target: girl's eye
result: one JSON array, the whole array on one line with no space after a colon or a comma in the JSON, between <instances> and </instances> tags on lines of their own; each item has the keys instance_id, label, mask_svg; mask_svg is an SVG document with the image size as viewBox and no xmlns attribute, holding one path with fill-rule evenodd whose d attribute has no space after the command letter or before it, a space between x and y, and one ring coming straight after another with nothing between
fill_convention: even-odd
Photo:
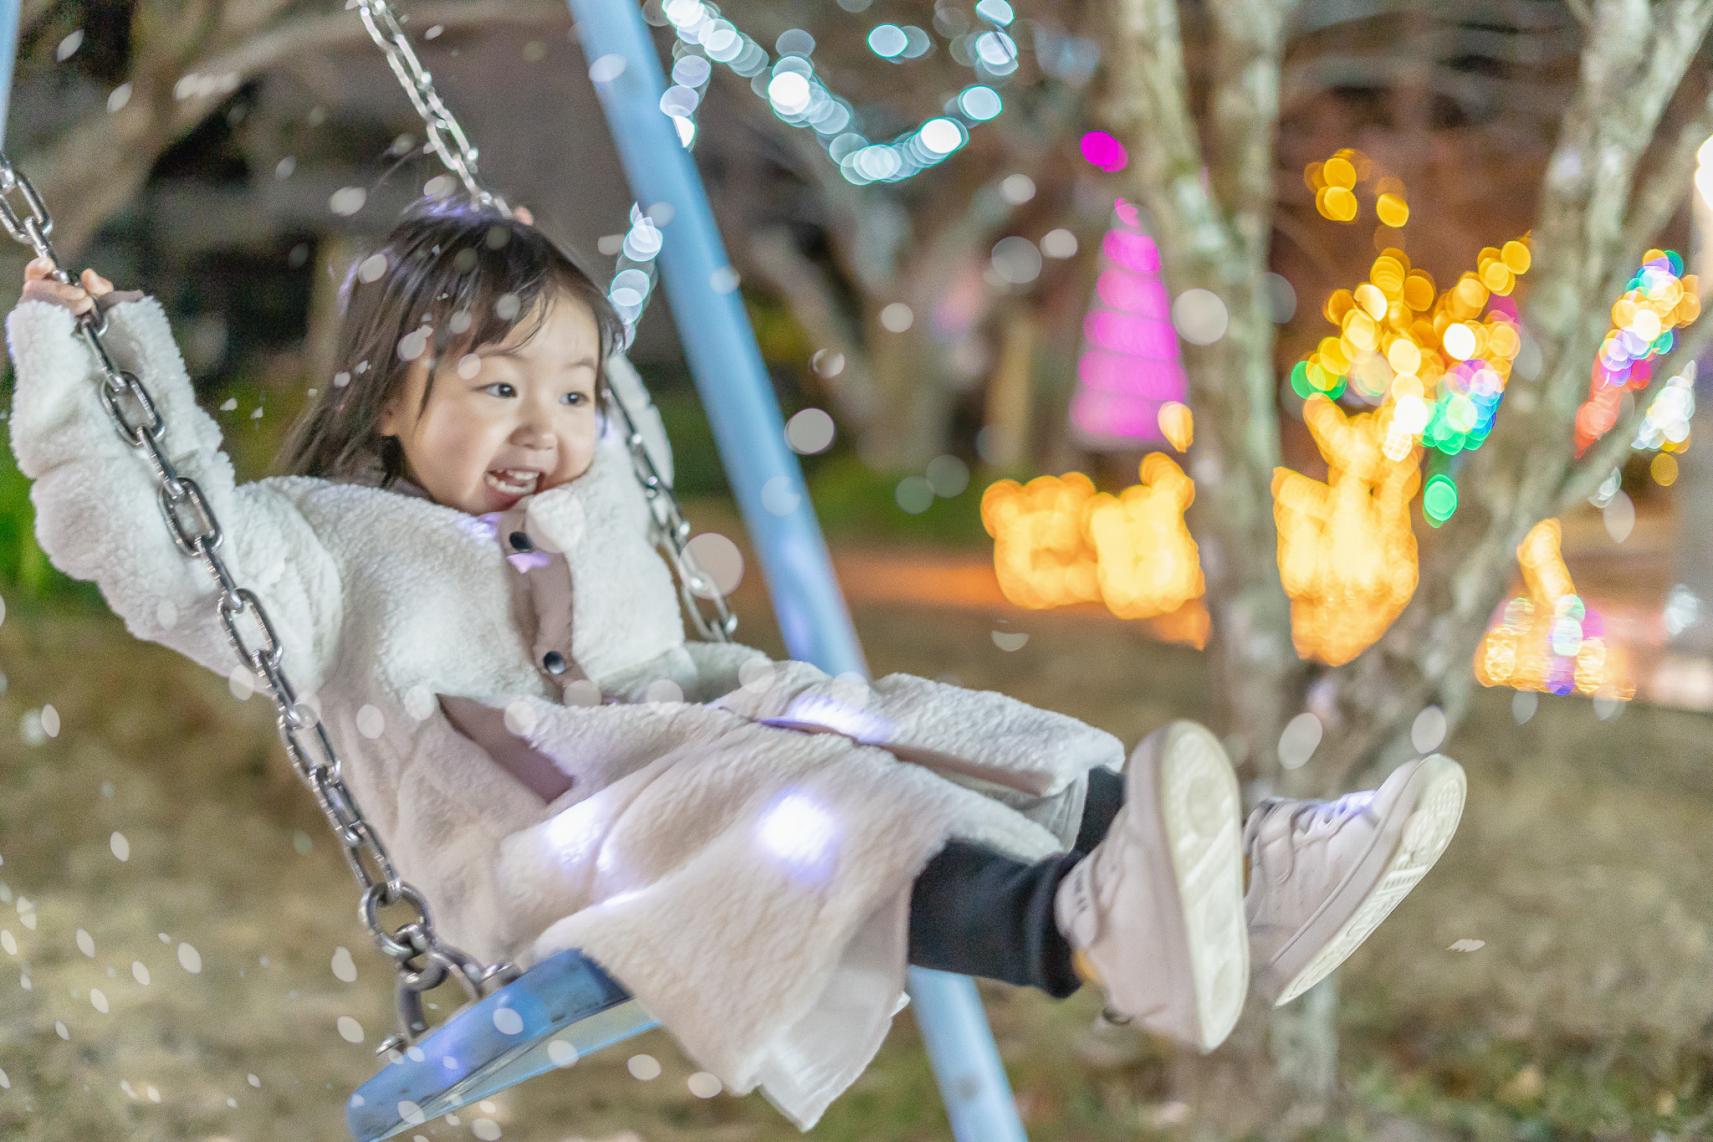
<instances>
[{"instance_id":1,"label":"girl's eye","mask_svg":"<svg viewBox=\"0 0 1713 1142\"><path fill-rule=\"evenodd\" d=\"M572 392L565 395L571 405L576 406L588 403L588 397L584 394L580 392Z\"/></svg>"},{"instance_id":2,"label":"girl's eye","mask_svg":"<svg viewBox=\"0 0 1713 1142\"><path fill-rule=\"evenodd\" d=\"M515 392L510 384L506 382L496 382L483 387L482 391L486 391L497 388L503 388ZM508 395L506 394L495 394L498 395Z\"/></svg>"}]
</instances>

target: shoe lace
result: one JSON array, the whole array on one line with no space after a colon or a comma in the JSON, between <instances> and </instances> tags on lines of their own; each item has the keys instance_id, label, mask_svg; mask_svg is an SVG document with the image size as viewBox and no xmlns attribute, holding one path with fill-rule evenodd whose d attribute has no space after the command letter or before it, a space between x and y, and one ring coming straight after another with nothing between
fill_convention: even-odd
<instances>
[{"instance_id":1,"label":"shoe lace","mask_svg":"<svg viewBox=\"0 0 1713 1142\"><path fill-rule=\"evenodd\" d=\"M1281 810L1288 810L1292 835L1306 838L1353 817L1366 817L1370 820L1377 820L1370 806L1374 800L1373 789L1362 789L1330 801L1299 801L1294 798L1262 798L1244 823L1244 850L1258 867L1263 861L1258 842L1261 837L1261 828Z\"/></svg>"},{"instance_id":2,"label":"shoe lace","mask_svg":"<svg viewBox=\"0 0 1713 1142\"><path fill-rule=\"evenodd\" d=\"M1377 821L1371 809L1374 790L1363 790L1350 793L1329 801L1305 801L1291 812L1290 821L1294 833L1307 834L1352 817L1366 817L1372 821Z\"/></svg>"}]
</instances>

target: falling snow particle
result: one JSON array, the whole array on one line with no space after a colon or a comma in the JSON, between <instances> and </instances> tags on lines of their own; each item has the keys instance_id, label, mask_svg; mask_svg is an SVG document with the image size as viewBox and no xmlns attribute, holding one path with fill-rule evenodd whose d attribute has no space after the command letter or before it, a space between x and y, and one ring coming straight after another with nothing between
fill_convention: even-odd
<instances>
[{"instance_id":1,"label":"falling snow particle","mask_svg":"<svg viewBox=\"0 0 1713 1142\"><path fill-rule=\"evenodd\" d=\"M253 1073L246 1074L246 1080L251 1087L259 1089L262 1084L260 1077Z\"/></svg>"},{"instance_id":2,"label":"falling snow particle","mask_svg":"<svg viewBox=\"0 0 1713 1142\"><path fill-rule=\"evenodd\" d=\"M41 726L44 733L50 738L57 738L61 729L61 720L59 712L52 704L45 704L42 709L40 715Z\"/></svg>"},{"instance_id":3,"label":"falling snow particle","mask_svg":"<svg viewBox=\"0 0 1713 1142\"><path fill-rule=\"evenodd\" d=\"M800 454L817 454L824 451L832 444L835 434L835 423L828 413L818 408L807 408L796 413L787 421L785 429L786 439L792 450Z\"/></svg>"},{"instance_id":4,"label":"falling snow particle","mask_svg":"<svg viewBox=\"0 0 1713 1142\"><path fill-rule=\"evenodd\" d=\"M640 1054L631 1057L627 1062L627 1068L633 1077L641 1081L652 1081L660 1076L662 1069L660 1063L652 1056L645 1054Z\"/></svg>"},{"instance_id":5,"label":"falling snow particle","mask_svg":"<svg viewBox=\"0 0 1713 1142\"><path fill-rule=\"evenodd\" d=\"M422 1108L416 1103L408 1099L399 1101L397 1108L400 1121L407 1125L423 1125L426 1121L426 1117Z\"/></svg>"},{"instance_id":6,"label":"falling snow particle","mask_svg":"<svg viewBox=\"0 0 1713 1142\"><path fill-rule=\"evenodd\" d=\"M11 1084L9 1078L4 1070L0 1068L0 1089L10 1089Z\"/></svg>"},{"instance_id":7,"label":"falling snow particle","mask_svg":"<svg viewBox=\"0 0 1713 1142\"><path fill-rule=\"evenodd\" d=\"M9 930L0 929L0 950L4 950L6 954L15 957L18 953L18 946L15 938Z\"/></svg>"},{"instance_id":8,"label":"falling snow particle","mask_svg":"<svg viewBox=\"0 0 1713 1142\"><path fill-rule=\"evenodd\" d=\"M571 1066L579 1059L579 1053L574 1045L566 1040L556 1038L549 1041L547 1047L549 1060L557 1067L563 1069Z\"/></svg>"},{"instance_id":9,"label":"falling snow particle","mask_svg":"<svg viewBox=\"0 0 1713 1142\"><path fill-rule=\"evenodd\" d=\"M1183 339L1197 345L1210 345L1223 338L1229 323L1229 315L1223 300L1211 291L1200 288L1192 288L1179 295L1174 301L1172 307L1172 321Z\"/></svg>"},{"instance_id":10,"label":"falling snow particle","mask_svg":"<svg viewBox=\"0 0 1713 1142\"><path fill-rule=\"evenodd\" d=\"M1014 652L1026 645L1030 637L1027 633L992 630L991 637L996 647L1007 652Z\"/></svg>"},{"instance_id":11,"label":"falling snow particle","mask_svg":"<svg viewBox=\"0 0 1713 1142\"><path fill-rule=\"evenodd\" d=\"M115 113L123 109L130 101L132 94L132 85L127 82L116 87L109 95L106 102L106 106L109 113Z\"/></svg>"},{"instance_id":12,"label":"falling snow particle","mask_svg":"<svg viewBox=\"0 0 1713 1142\"><path fill-rule=\"evenodd\" d=\"M356 726L360 734L367 739L374 740L381 736L385 727L385 718L380 709L371 704L364 704L359 710L356 717Z\"/></svg>"},{"instance_id":13,"label":"falling snow particle","mask_svg":"<svg viewBox=\"0 0 1713 1142\"><path fill-rule=\"evenodd\" d=\"M1412 743L1418 752L1425 754L1439 747L1445 739L1447 728L1447 719L1442 709L1436 705L1430 705L1420 712L1413 723L1410 731Z\"/></svg>"},{"instance_id":14,"label":"falling snow particle","mask_svg":"<svg viewBox=\"0 0 1713 1142\"><path fill-rule=\"evenodd\" d=\"M364 283L372 283L379 280L386 272L388 265L388 260L385 253L378 252L367 257L359 264L357 274L360 281Z\"/></svg>"},{"instance_id":15,"label":"falling snow particle","mask_svg":"<svg viewBox=\"0 0 1713 1142\"><path fill-rule=\"evenodd\" d=\"M70 1040L70 1033L66 1024L62 1021L56 1020L54 1023L54 1030L57 1036L66 1041Z\"/></svg>"},{"instance_id":16,"label":"falling snow particle","mask_svg":"<svg viewBox=\"0 0 1713 1142\"><path fill-rule=\"evenodd\" d=\"M148 968L140 961L133 961L131 968L131 973L135 981L142 986L148 986L150 982L150 974Z\"/></svg>"},{"instance_id":17,"label":"falling snow particle","mask_svg":"<svg viewBox=\"0 0 1713 1142\"><path fill-rule=\"evenodd\" d=\"M715 270L710 277L710 286L718 294L729 294L738 288L740 277L737 271L729 265Z\"/></svg>"},{"instance_id":18,"label":"falling snow particle","mask_svg":"<svg viewBox=\"0 0 1713 1142\"><path fill-rule=\"evenodd\" d=\"M763 508L771 514L783 517L793 513L802 501L802 497L796 490L794 483L789 477L781 475L770 478L764 485L762 491Z\"/></svg>"},{"instance_id":19,"label":"falling snow particle","mask_svg":"<svg viewBox=\"0 0 1713 1142\"><path fill-rule=\"evenodd\" d=\"M687 1081L690 1092L697 1098L708 1099L716 1097L723 1090L723 1085L717 1077L707 1072L698 1072L691 1075Z\"/></svg>"},{"instance_id":20,"label":"falling snow particle","mask_svg":"<svg viewBox=\"0 0 1713 1142\"><path fill-rule=\"evenodd\" d=\"M590 64L589 75L592 82L599 84L609 83L618 78L625 71L626 61L621 55L610 53L599 57Z\"/></svg>"},{"instance_id":21,"label":"falling snow particle","mask_svg":"<svg viewBox=\"0 0 1713 1142\"><path fill-rule=\"evenodd\" d=\"M364 1030L359 1021L349 1016L340 1016L337 1022L338 1032L343 1039L354 1044L363 1042L364 1037Z\"/></svg>"},{"instance_id":22,"label":"falling snow particle","mask_svg":"<svg viewBox=\"0 0 1713 1142\"><path fill-rule=\"evenodd\" d=\"M1462 938L1450 945L1447 950L1466 953L1477 951L1484 947L1486 943L1484 940L1467 938Z\"/></svg>"},{"instance_id":23,"label":"falling snow particle","mask_svg":"<svg viewBox=\"0 0 1713 1142\"><path fill-rule=\"evenodd\" d=\"M58 44L55 54L57 62L64 62L78 51L84 39L84 32L81 28L65 36Z\"/></svg>"},{"instance_id":24,"label":"falling snow particle","mask_svg":"<svg viewBox=\"0 0 1713 1142\"><path fill-rule=\"evenodd\" d=\"M343 216L350 216L359 212L365 204L367 193L365 188L354 186L340 188L330 196L329 205L333 213Z\"/></svg>"},{"instance_id":25,"label":"falling snow particle","mask_svg":"<svg viewBox=\"0 0 1713 1142\"><path fill-rule=\"evenodd\" d=\"M1321 742L1324 732L1324 725L1314 713L1306 711L1293 717L1282 732L1277 752L1281 766L1287 769L1299 769L1307 763Z\"/></svg>"},{"instance_id":26,"label":"falling snow particle","mask_svg":"<svg viewBox=\"0 0 1713 1142\"><path fill-rule=\"evenodd\" d=\"M514 1037L522 1032L524 1025L523 1017L514 1009L507 1007L498 1007L493 1014L493 1021L495 1028L505 1035Z\"/></svg>"},{"instance_id":27,"label":"falling snow particle","mask_svg":"<svg viewBox=\"0 0 1713 1142\"><path fill-rule=\"evenodd\" d=\"M82 954L89 958L95 958L95 946L93 938L87 930L78 927L75 934L75 943Z\"/></svg>"},{"instance_id":28,"label":"falling snow particle","mask_svg":"<svg viewBox=\"0 0 1713 1142\"><path fill-rule=\"evenodd\" d=\"M108 1000L104 992L97 988L92 988L89 995L90 1001L95 1010L102 1014L107 1014L109 1010Z\"/></svg>"},{"instance_id":29,"label":"falling snow particle","mask_svg":"<svg viewBox=\"0 0 1713 1142\"><path fill-rule=\"evenodd\" d=\"M487 1142L492 1142L502 1137L501 1127L493 1119L485 1118L476 1118L471 1125L471 1131L474 1136Z\"/></svg>"},{"instance_id":30,"label":"falling snow particle","mask_svg":"<svg viewBox=\"0 0 1713 1142\"><path fill-rule=\"evenodd\" d=\"M181 942L178 947L177 954L178 961L183 969L190 974L199 974L202 969L202 958L200 954L193 946L186 942Z\"/></svg>"},{"instance_id":31,"label":"falling snow particle","mask_svg":"<svg viewBox=\"0 0 1713 1142\"><path fill-rule=\"evenodd\" d=\"M350 951L345 946L338 946L331 959L331 969L336 978L345 983L355 982L357 978L357 969Z\"/></svg>"}]
</instances>

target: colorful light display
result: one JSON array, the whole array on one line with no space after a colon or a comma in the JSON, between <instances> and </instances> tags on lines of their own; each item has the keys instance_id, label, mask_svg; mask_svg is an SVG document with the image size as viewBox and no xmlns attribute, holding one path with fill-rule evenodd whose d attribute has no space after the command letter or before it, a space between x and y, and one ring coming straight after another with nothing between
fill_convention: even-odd
<instances>
[{"instance_id":1,"label":"colorful light display","mask_svg":"<svg viewBox=\"0 0 1713 1142\"><path fill-rule=\"evenodd\" d=\"M1670 351L1675 342L1675 329L1693 322L1700 313L1697 275L1684 275L1682 258L1674 251L1654 249L1646 253L1641 266L1611 310L1612 325L1605 336L1592 368L1589 397L1577 411L1575 423L1575 448L1578 456L1614 427L1620 416L1625 394L1645 388L1651 382L1654 359Z\"/></svg>"},{"instance_id":2,"label":"colorful light display","mask_svg":"<svg viewBox=\"0 0 1713 1142\"><path fill-rule=\"evenodd\" d=\"M1599 615L1589 610L1577 593L1561 553L1561 527L1555 518L1537 523L1517 550L1528 595L1515 597L1504 607L1500 621L1485 635L1476 653L1474 666L1477 679L1483 686L1501 686L1557 694L1599 695L1627 700L1635 694L1633 670L1623 650L1606 644Z\"/></svg>"},{"instance_id":3,"label":"colorful light display","mask_svg":"<svg viewBox=\"0 0 1713 1142\"><path fill-rule=\"evenodd\" d=\"M1418 584L1418 556L1408 510L1419 490L1424 517L1437 527L1456 512L1460 493L1451 468L1459 454L1481 447L1491 431L1523 339L1512 291L1533 264L1528 235L1479 252L1476 266L1443 291L1397 247L1382 250L1361 285L1332 294L1322 312L1336 328L1292 369L1291 386L1304 400L1303 418L1329 470L1325 482L1281 467L1272 482L1280 575L1291 602L1292 640L1301 657L1339 666L1373 645L1407 605ZM1005 597L1030 608L1099 600L1121 618L1196 614L1205 637L1206 611L1194 604L1204 591L1197 544L1182 520L1195 486L1175 461L1158 452L1143 461L1140 485L1109 496L1080 473L995 484L983 495L982 520L995 541L995 567ZM1157 250L1122 203L1108 238L1097 306L1084 326L1089 341L1072 410L1072 426L1085 441L1166 439L1180 452L1188 449L1194 424L1187 406L1148 386L1147 376L1184 382ZM1629 699L1635 693L1629 662L1605 642L1600 619L1578 598L1561 554L1559 525L1550 519L1531 531L1518 553L1528 594L1510 601L1477 652L1476 671L1482 684ZM1613 310L1613 327L1601 349L1590 399L1577 420L1579 453L1585 426L1611 429L1622 394L1647 384L1651 359L1671 348L1675 330L1697 317L1696 281L1674 252L1652 251ZM1664 485L1676 478L1675 453L1687 448L1693 371L1668 383L1649 407L1634 446L1659 451L1652 473ZM1356 189L1372 172L1366 158L1343 150L1305 172L1323 217L1349 223L1360 213ZM1382 225L1399 229L1410 219L1401 183L1380 178L1373 209ZM1171 346L1171 372L1146 373L1137 364L1164 361ZM1351 414L1336 403L1347 394L1373 410ZM1119 159L1095 139L1089 159Z\"/></svg>"},{"instance_id":4,"label":"colorful light display","mask_svg":"<svg viewBox=\"0 0 1713 1142\"><path fill-rule=\"evenodd\" d=\"M1399 405L1392 400L1377 411L1350 416L1325 396L1315 395L1304 406L1305 421L1329 469L1326 483L1285 468L1274 470L1274 516L1278 531L1278 564L1284 588L1291 599L1292 639L1300 656L1334 665L1350 661L1380 637L1409 601L1417 584L1417 547L1408 512L1419 483L1420 450L1397 423ZM1394 442L1405 440L1400 456Z\"/></svg>"},{"instance_id":5,"label":"colorful light display","mask_svg":"<svg viewBox=\"0 0 1713 1142\"><path fill-rule=\"evenodd\" d=\"M1175 461L1163 453L1151 453L1140 463L1140 484L1122 490L1117 496L1098 492L1088 503L1084 518L1084 534L1093 548L1101 599L1115 616L1128 619L1150 618L1169 614L1205 593L1197 546L1183 519L1194 496L1194 484Z\"/></svg>"},{"instance_id":6,"label":"colorful light display","mask_svg":"<svg viewBox=\"0 0 1713 1142\"><path fill-rule=\"evenodd\" d=\"M983 526L995 540L994 567L1002 591L1009 601L1028 608L1040 609L1099 600L1101 590L1095 552L1085 536L1084 519L1097 493L1091 479L1075 471L1062 477L1040 476L1024 484L1004 479L984 489L980 509Z\"/></svg>"},{"instance_id":7,"label":"colorful light display","mask_svg":"<svg viewBox=\"0 0 1713 1142\"><path fill-rule=\"evenodd\" d=\"M1102 243L1102 267L1096 284L1095 297L1084 323L1085 340L1069 414L1073 437L1088 448L1131 448L1164 440L1159 417L1164 406L1184 400L1187 384L1171 314L1171 300L1161 276L1160 250L1143 228L1135 205L1121 200L1115 203L1112 223Z\"/></svg>"}]
</instances>

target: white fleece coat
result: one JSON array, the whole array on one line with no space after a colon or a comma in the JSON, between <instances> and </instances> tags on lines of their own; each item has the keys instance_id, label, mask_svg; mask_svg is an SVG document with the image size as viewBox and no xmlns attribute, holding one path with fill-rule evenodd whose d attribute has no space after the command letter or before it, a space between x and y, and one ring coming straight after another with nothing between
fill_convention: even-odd
<instances>
[{"instance_id":1,"label":"white fleece coat","mask_svg":"<svg viewBox=\"0 0 1713 1142\"><path fill-rule=\"evenodd\" d=\"M352 790L406 878L425 893L443 937L484 960L511 958L525 965L565 948L580 948L629 989L694 1059L739 1094L758 1087L804 1130L863 1071L903 1001L908 890L925 863L951 837L980 841L1027 860L1064 850L1074 838L1090 766L1121 766L1124 751L1112 735L1005 697L896 674L865 685L743 647L686 642L675 585L645 533L646 509L624 455L605 444L585 477L524 499L508 513L569 576L568 672L544 670L536 636L519 625L518 565L494 538L494 521L390 489L291 475L236 485L216 423L199 408L160 305L146 297L110 311L109 351L144 380L166 420L166 450L182 474L196 478L224 528L223 553L237 581L260 596L285 647L284 668L301 696L321 711ZM31 479L40 545L66 574L95 582L134 636L166 645L225 677L239 662L218 620L209 574L170 543L145 457L122 441L99 400L100 374L65 308L27 301L6 322L17 379L10 434L21 470ZM448 702L489 714L571 783L549 801L445 715ZM536 634L550 638L555 616L535 613Z\"/></svg>"}]
</instances>

